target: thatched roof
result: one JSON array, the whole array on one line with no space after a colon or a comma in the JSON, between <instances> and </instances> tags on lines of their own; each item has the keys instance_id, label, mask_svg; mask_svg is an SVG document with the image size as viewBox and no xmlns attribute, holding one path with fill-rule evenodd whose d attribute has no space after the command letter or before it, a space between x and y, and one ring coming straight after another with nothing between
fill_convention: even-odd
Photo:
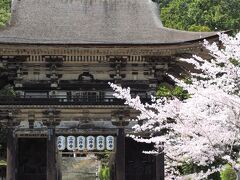
<instances>
[{"instance_id":1,"label":"thatched roof","mask_svg":"<svg viewBox=\"0 0 240 180\"><path fill-rule=\"evenodd\" d=\"M179 43L201 39L216 35L216 33L202 33L179 31L163 27L159 17L159 14L157 4L149 0L14 0L12 6L12 18L10 24L0 30L0 43L18 43L41 44L164 44Z\"/></svg>"}]
</instances>

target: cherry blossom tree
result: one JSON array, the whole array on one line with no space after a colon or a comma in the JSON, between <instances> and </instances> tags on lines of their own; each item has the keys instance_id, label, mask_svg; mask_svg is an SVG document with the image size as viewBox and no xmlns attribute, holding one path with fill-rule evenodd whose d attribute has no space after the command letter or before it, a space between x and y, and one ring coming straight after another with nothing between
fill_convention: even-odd
<instances>
[{"instance_id":1,"label":"cherry blossom tree","mask_svg":"<svg viewBox=\"0 0 240 180\"><path fill-rule=\"evenodd\" d=\"M114 96L125 100L125 104L140 112L138 116L132 121L136 121L136 125L133 127L135 135L131 135L136 141L155 144L155 149L151 152L144 153L157 153L162 152L165 154L166 174L166 179L204 179L213 173L221 170L224 164L229 163L238 172L240 168L238 164L240 142L240 32L234 38L225 34L219 34L219 39L222 44L221 48L215 43L204 42L204 46L209 52L212 57L212 60L205 60L200 57L194 56L189 59L180 59L180 61L193 64L196 70L200 70L201 73L191 73L191 83L187 83L180 79L168 74L177 84L187 90L191 97L185 100L180 100L176 98L158 98L152 97L152 103L142 103L140 96L134 97L131 96L130 88L123 88L114 84L109 84L115 91ZM182 176L179 169L184 163L195 164L204 170L186 176ZM140 135L147 132L152 134L147 138Z\"/></svg>"}]
</instances>

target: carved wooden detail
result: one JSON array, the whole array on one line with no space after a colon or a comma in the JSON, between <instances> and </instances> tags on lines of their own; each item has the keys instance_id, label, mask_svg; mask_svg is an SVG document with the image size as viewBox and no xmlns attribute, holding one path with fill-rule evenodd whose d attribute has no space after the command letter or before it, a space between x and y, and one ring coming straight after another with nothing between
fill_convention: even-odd
<instances>
[{"instance_id":1,"label":"carved wooden detail","mask_svg":"<svg viewBox=\"0 0 240 180\"><path fill-rule=\"evenodd\" d=\"M43 115L46 119L43 120L43 124L47 126L48 127L54 127L58 125L59 125L60 121L59 116L61 112L62 111L57 110L54 108L50 108L46 110L45 110L41 113L43 113Z\"/></svg>"},{"instance_id":2,"label":"carved wooden detail","mask_svg":"<svg viewBox=\"0 0 240 180\"><path fill-rule=\"evenodd\" d=\"M198 51L201 51L202 46L198 41L194 44L171 45L167 46L168 45L160 46L162 45L135 46L127 47L129 46L108 47L104 46L96 47L93 46L89 47L83 47L79 46L79 47L57 46L58 45L52 46L33 46L35 45L29 46L22 46L20 45L16 46L0 45L0 54L5 55L18 55L31 56L28 61L45 61L42 57L44 55L53 55L58 56L60 55L65 57L64 60L65 61L73 60L74 61L106 61L108 56L130 56L134 57L129 59L136 61L141 60L137 56L167 56L177 54L186 53L190 53ZM78 56L80 58L74 58Z\"/></svg>"}]
</instances>

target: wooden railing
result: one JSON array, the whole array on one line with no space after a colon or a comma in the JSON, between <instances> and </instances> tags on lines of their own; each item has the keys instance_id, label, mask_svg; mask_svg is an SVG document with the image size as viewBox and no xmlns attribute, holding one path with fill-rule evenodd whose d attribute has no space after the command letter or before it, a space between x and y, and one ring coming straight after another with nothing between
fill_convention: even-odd
<instances>
[{"instance_id":1,"label":"wooden railing","mask_svg":"<svg viewBox=\"0 0 240 180\"><path fill-rule=\"evenodd\" d=\"M20 96L15 97L7 96L0 96L0 105L119 105L124 104L124 101L119 99L113 98L109 98L89 97L70 97L62 96L46 97L42 97L26 96L28 97Z\"/></svg>"}]
</instances>

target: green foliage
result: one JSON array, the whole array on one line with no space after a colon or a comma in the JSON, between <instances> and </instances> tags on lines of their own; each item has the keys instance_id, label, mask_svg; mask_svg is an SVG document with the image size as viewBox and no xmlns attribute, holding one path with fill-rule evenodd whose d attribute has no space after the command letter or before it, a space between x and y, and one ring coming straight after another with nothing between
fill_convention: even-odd
<instances>
[{"instance_id":1,"label":"green foliage","mask_svg":"<svg viewBox=\"0 0 240 180\"><path fill-rule=\"evenodd\" d=\"M207 171L209 167L199 166L196 164L190 162L186 162L184 163L179 167L179 171L182 175L186 175L199 172L202 171ZM214 173L209 176L208 179L220 180L221 178L220 179L220 175L217 171L217 173ZM214 162L211 166L210 164L210 168L212 166L218 165L217 164L220 162L215 161L217 162ZM188 179L191 180L193 179Z\"/></svg>"},{"instance_id":2,"label":"green foliage","mask_svg":"<svg viewBox=\"0 0 240 180\"><path fill-rule=\"evenodd\" d=\"M221 180L236 180L237 176L235 171L230 165L226 165L224 170L220 172Z\"/></svg>"},{"instance_id":3,"label":"green foliage","mask_svg":"<svg viewBox=\"0 0 240 180\"><path fill-rule=\"evenodd\" d=\"M165 7L173 0L162 0L159 2L159 6L161 7Z\"/></svg>"},{"instance_id":4,"label":"green foliage","mask_svg":"<svg viewBox=\"0 0 240 180\"><path fill-rule=\"evenodd\" d=\"M192 79L188 77L186 77L183 79L184 83L188 84L192 84Z\"/></svg>"},{"instance_id":5,"label":"green foliage","mask_svg":"<svg viewBox=\"0 0 240 180\"><path fill-rule=\"evenodd\" d=\"M194 172L196 172L196 170L197 166L191 163L185 163L179 168L181 169L181 173L184 175L186 175L190 174Z\"/></svg>"},{"instance_id":6,"label":"green foliage","mask_svg":"<svg viewBox=\"0 0 240 180\"><path fill-rule=\"evenodd\" d=\"M190 31L206 32L212 31L211 30L209 27L205 26L196 25L192 25L187 29Z\"/></svg>"},{"instance_id":7,"label":"green foliage","mask_svg":"<svg viewBox=\"0 0 240 180\"><path fill-rule=\"evenodd\" d=\"M105 153L95 155L97 156L100 161L101 159L101 164L104 166L108 166L109 161L110 157L110 155L109 151L106 150L104 151Z\"/></svg>"},{"instance_id":8,"label":"green foliage","mask_svg":"<svg viewBox=\"0 0 240 180\"><path fill-rule=\"evenodd\" d=\"M5 25L8 21L10 17L10 2L12 1L8 0L0 0L0 27Z\"/></svg>"},{"instance_id":9,"label":"green foliage","mask_svg":"<svg viewBox=\"0 0 240 180\"><path fill-rule=\"evenodd\" d=\"M12 97L16 96L16 92L14 90L12 86L8 85L6 86L2 89L0 89L0 96L7 96Z\"/></svg>"},{"instance_id":10,"label":"green foliage","mask_svg":"<svg viewBox=\"0 0 240 180\"><path fill-rule=\"evenodd\" d=\"M110 180L110 168L106 166L102 166L99 172L99 176L100 180Z\"/></svg>"},{"instance_id":11,"label":"green foliage","mask_svg":"<svg viewBox=\"0 0 240 180\"><path fill-rule=\"evenodd\" d=\"M110 171L111 171L109 167L109 163L110 155L109 151L105 151L105 153L101 154L97 154L98 159L101 160L101 167L99 171L99 176L100 180L110 180Z\"/></svg>"},{"instance_id":12,"label":"green foliage","mask_svg":"<svg viewBox=\"0 0 240 180\"><path fill-rule=\"evenodd\" d=\"M161 12L160 16L163 22L166 27L174 28L182 30L202 31L227 30L232 29L236 30L240 28L239 26L240 22L240 0L233 0L229 1L225 0L170 0L166 0L162 3L160 3Z\"/></svg>"},{"instance_id":13,"label":"green foliage","mask_svg":"<svg viewBox=\"0 0 240 180\"><path fill-rule=\"evenodd\" d=\"M176 97L181 100L188 99L190 96L187 91L182 88L183 87L177 86L173 87L167 84L162 84L158 87L157 94L156 92L157 97L166 97L170 98L172 97Z\"/></svg>"},{"instance_id":14,"label":"green foliage","mask_svg":"<svg viewBox=\"0 0 240 180\"><path fill-rule=\"evenodd\" d=\"M240 66L240 61L235 59L230 59L230 62L235 66Z\"/></svg>"}]
</instances>

